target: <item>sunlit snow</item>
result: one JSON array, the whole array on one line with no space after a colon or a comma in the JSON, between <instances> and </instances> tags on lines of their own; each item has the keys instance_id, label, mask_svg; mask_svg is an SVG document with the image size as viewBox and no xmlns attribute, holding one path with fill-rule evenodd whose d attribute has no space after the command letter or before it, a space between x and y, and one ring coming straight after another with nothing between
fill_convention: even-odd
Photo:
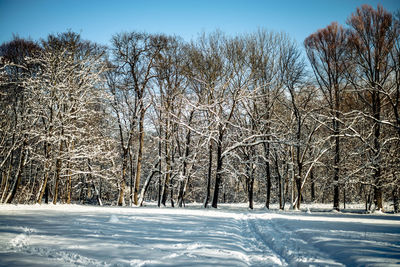
<instances>
[{"instance_id":1,"label":"sunlit snow","mask_svg":"<svg viewBox=\"0 0 400 267\"><path fill-rule=\"evenodd\" d=\"M259 207L252 212L241 205L222 205L218 210L201 208L195 205L182 209L148 207L142 208L128 208L83 206L73 205L45 205L28 206L1 205L0 210L0 266L199 266L280 266L290 265L319 266L368 265L387 266L400 264L400 216L389 214L370 214L322 212L311 207L299 212L280 212L276 210L269 211Z\"/></svg>"}]
</instances>

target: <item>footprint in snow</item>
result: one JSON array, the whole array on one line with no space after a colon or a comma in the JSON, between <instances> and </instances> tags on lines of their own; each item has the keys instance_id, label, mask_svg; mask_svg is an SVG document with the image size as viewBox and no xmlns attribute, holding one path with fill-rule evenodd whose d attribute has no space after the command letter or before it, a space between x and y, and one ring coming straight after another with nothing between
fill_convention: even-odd
<instances>
[{"instance_id":1,"label":"footprint in snow","mask_svg":"<svg viewBox=\"0 0 400 267\"><path fill-rule=\"evenodd\" d=\"M107 222L112 223L119 223L120 222L117 216L115 215L111 215L109 221Z\"/></svg>"}]
</instances>

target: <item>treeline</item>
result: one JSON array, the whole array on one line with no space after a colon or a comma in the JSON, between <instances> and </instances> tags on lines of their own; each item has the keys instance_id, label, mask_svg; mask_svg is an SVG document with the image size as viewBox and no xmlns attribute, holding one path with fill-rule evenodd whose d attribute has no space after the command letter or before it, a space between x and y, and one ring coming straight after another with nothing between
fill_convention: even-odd
<instances>
[{"instance_id":1,"label":"treeline","mask_svg":"<svg viewBox=\"0 0 400 267\"><path fill-rule=\"evenodd\" d=\"M0 195L2 203L90 203L124 205L142 205L145 200L158 201L158 205L184 206L188 202L202 202L216 208L219 202L248 202L251 209L254 202L275 203L282 209L288 204L298 209L303 201L333 202L333 208L339 210L341 202L365 202L366 209L383 210L383 201L393 201L395 212L399 211L400 159L400 31L399 16L392 15L380 6L376 10L366 4L351 14L345 27L334 23L309 36L303 43L308 60L304 59L302 49L288 35L264 30L238 36L228 36L219 31L201 36L187 44L180 37L134 32L113 35L111 47L103 47L83 39L74 31L51 35L39 42L17 38L0 46L0 125Z\"/></svg>"}]
</instances>

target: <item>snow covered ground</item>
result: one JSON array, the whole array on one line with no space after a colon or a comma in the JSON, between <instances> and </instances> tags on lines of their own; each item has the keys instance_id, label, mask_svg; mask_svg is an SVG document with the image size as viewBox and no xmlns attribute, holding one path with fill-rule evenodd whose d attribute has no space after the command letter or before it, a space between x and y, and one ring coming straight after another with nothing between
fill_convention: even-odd
<instances>
[{"instance_id":1,"label":"snow covered ground","mask_svg":"<svg viewBox=\"0 0 400 267\"><path fill-rule=\"evenodd\" d=\"M72 205L42 205L28 206L0 205L0 266L200 266L279 266L283 265L296 266L361 266L370 265L383 266L400 265L400 216L389 214L364 214L340 212L322 212L320 207L300 212L288 211L283 212L265 210L260 207L253 211L246 209L244 205L220 205L220 209L202 209L197 205L182 209L148 207L138 208L97 207Z\"/></svg>"}]
</instances>

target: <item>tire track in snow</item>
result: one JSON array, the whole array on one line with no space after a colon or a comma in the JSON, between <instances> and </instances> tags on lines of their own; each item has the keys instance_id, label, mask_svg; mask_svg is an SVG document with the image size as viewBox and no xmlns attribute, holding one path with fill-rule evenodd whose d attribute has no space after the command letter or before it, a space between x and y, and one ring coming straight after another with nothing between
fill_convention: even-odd
<instances>
[{"instance_id":1,"label":"tire track in snow","mask_svg":"<svg viewBox=\"0 0 400 267\"><path fill-rule=\"evenodd\" d=\"M65 264L70 265L97 266L106 266L107 264L103 262L83 256L78 253L72 251L66 250L58 250L51 248L48 246L43 246L40 241L41 237L40 235L36 235L37 230L24 227L22 227L22 231L9 241L4 247L0 249L1 252L7 252L20 253L23 255L31 255L48 258L50 261L54 259L54 265L63 265Z\"/></svg>"},{"instance_id":2,"label":"tire track in snow","mask_svg":"<svg viewBox=\"0 0 400 267\"><path fill-rule=\"evenodd\" d=\"M251 240L252 253L251 257L253 261L257 261L260 265L258 266L265 266L266 262L261 262L267 260L271 262L267 264L273 264L277 266L286 266L288 265L284 257L272 248L257 228L254 223L255 218L251 215L247 214L246 218L241 221L244 225L245 233L246 238ZM262 256L254 255L254 251L255 251ZM255 266L259 264L257 264L251 265Z\"/></svg>"},{"instance_id":3,"label":"tire track in snow","mask_svg":"<svg viewBox=\"0 0 400 267\"><path fill-rule=\"evenodd\" d=\"M295 231L287 227L285 228L284 224L277 225L273 217L267 219L263 218L259 218L255 215L250 215L249 220L249 226L256 235L260 237L264 244L278 255L286 265L295 266L343 266L343 264L337 262L332 259L326 254L321 251L316 247L305 240Z\"/></svg>"}]
</instances>

